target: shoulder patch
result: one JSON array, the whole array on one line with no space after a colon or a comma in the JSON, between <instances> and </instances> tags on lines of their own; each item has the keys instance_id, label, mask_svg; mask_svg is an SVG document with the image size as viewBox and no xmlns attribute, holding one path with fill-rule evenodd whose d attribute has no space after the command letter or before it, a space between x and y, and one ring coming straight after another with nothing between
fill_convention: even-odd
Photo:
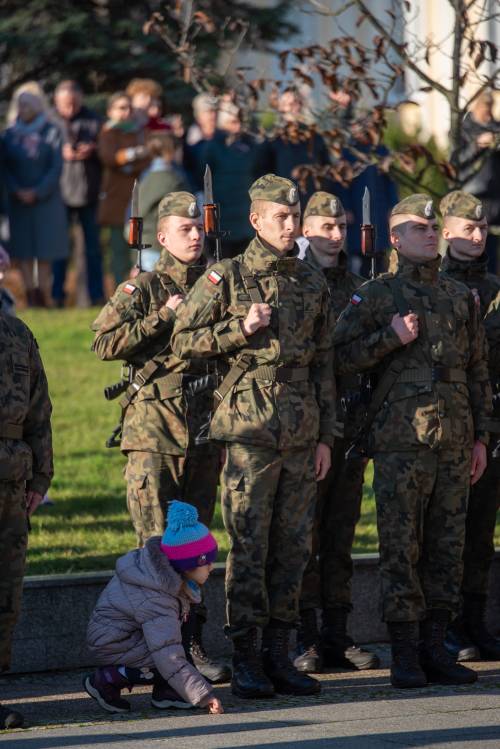
<instances>
[{"instance_id":1,"label":"shoulder patch","mask_svg":"<svg viewBox=\"0 0 500 749\"><path fill-rule=\"evenodd\" d=\"M137 290L136 286L130 283L126 283L123 287L122 291L127 294L131 295Z\"/></svg>"},{"instance_id":2,"label":"shoulder patch","mask_svg":"<svg viewBox=\"0 0 500 749\"><path fill-rule=\"evenodd\" d=\"M217 285L222 281L223 276L220 274L215 270L212 270L208 273L207 278L212 284Z\"/></svg>"},{"instance_id":3,"label":"shoulder patch","mask_svg":"<svg viewBox=\"0 0 500 749\"><path fill-rule=\"evenodd\" d=\"M355 293L356 294L353 294L350 301L352 302L350 303L356 306L360 304L363 300L363 299L359 294Z\"/></svg>"}]
</instances>

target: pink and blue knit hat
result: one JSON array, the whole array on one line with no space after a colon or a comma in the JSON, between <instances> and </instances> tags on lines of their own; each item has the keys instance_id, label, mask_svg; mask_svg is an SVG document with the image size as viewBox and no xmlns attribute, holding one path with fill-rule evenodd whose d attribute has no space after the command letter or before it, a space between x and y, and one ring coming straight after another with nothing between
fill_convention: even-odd
<instances>
[{"instance_id":1,"label":"pink and blue knit hat","mask_svg":"<svg viewBox=\"0 0 500 749\"><path fill-rule=\"evenodd\" d=\"M162 538L160 546L161 550L170 560L172 567L181 573L188 570L213 563L216 559L218 548L216 540L205 525L198 521L198 513L196 508L190 504L174 500L169 503L167 515L167 526Z\"/></svg>"}]
</instances>

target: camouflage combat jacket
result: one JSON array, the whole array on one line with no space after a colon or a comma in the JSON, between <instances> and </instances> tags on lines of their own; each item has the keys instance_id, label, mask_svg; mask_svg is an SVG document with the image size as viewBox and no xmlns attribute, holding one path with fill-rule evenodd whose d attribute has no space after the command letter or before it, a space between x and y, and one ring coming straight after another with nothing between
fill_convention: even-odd
<instances>
[{"instance_id":1,"label":"camouflage combat jacket","mask_svg":"<svg viewBox=\"0 0 500 749\"><path fill-rule=\"evenodd\" d=\"M488 258L486 253L476 259L468 261L461 261L451 256L448 248L441 265L441 272L445 273L457 281L464 283L471 290L476 289L479 297L481 317L484 317L491 303L500 290L500 278L494 274L488 272Z\"/></svg>"},{"instance_id":2,"label":"camouflage combat jacket","mask_svg":"<svg viewBox=\"0 0 500 749\"><path fill-rule=\"evenodd\" d=\"M370 451L409 450L424 447L435 449L455 449L471 447L475 438L488 442L487 420L491 410L491 388L488 377L487 348L483 327L480 323L474 297L466 287L447 276L438 274L440 258L424 263L413 263L400 255L397 273L384 275L365 284L357 290L338 321L334 337L337 365L340 371L347 372L374 368L380 378L394 359L404 356L404 370L387 395L373 422L369 436ZM394 296L396 283L409 308L419 315L419 337L407 346L403 345L391 325L392 318L399 310Z\"/></svg>"},{"instance_id":3,"label":"camouflage combat jacket","mask_svg":"<svg viewBox=\"0 0 500 749\"><path fill-rule=\"evenodd\" d=\"M178 312L172 342L174 352L180 357L221 357L231 366L241 353L248 353L251 359L250 371L235 384L219 406L212 420L210 436L221 441L232 441L267 446L277 449L300 448L319 440L332 446L335 420L335 404L332 339L333 321L328 290L323 277L316 269L292 256L281 257L256 237L250 244L244 254L214 265L196 285ZM240 326L252 303L242 276L242 270L250 273L260 292L262 300L272 306L271 325L246 338ZM294 381L279 381L280 373L295 369L299 378Z\"/></svg>"},{"instance_id":4,"label":"camouflage combat jacket","mask_svg":"<svg viewBox=\"0 0 500 749\"><path fill-rule=\"evenodd\" d=\"M343 436L347 439L353 438L356 433L365 410L363 402L365 384L362 380L367 375L355 374L336 375L336 392L337 396L336 411L337 419L343 426ZM366 279L347 270L347 258L344 252L340 253L337 267L321 268L317 262L310 247L306 251L304 260L308 262L323 272L330 292L331 306L335 320L337 320L343 310L344 310L356 289L364 283Z\"/></svg>"},{"instance_id":5,"label":"camouflage combat jacket","mask_svg":"<svg viewBox=\"0 0 500 749\"><path fill-rule=\"evenodd\" d=\"M181 360L172 353L170 342L176 313L165 305L171 295L178 294L186 295L195 282L205 272L206 265L188 266L175 258L164 250L154 271L140 274L135 278L121 284L91 326L96 333L92 348L102 360L122 360L140 369L154 357L164 355L164 362L157 370L149 382L142 387L132 399L124 414L121 445L123 451L136 450L183 456L187 447L192 445L204 421L208 419L212 403L211 393L206 391L187 401L184 390L189 378L199 377L214 369L202 360L188 359ZM216 449L209 445L206 449Z\"/></svg>"},{"instance_id":6,"label":"camouflage combat jacket","mask_svg":"<svg viewBox=\"0 0 500 749\"><path fill-rule=\"evenodd\" d=\"M496 383L500 382L500 291L492 301L484 318L484 325L489 346L489 362L490 374L492 381Z\"/></svg>"},{"instance_id":7,"label":"camouflage combat jacket","mask_svg":"<svg viewBox=\"0 0 500 749\"><path fill-rule=\"evenodd\" d=\"M50 420L52 408L48 392L47 381L35 339L24 323L0 310L0 481L27 481L27 490L32 490L44 495L48 489L53 473L51 429Z\"/></svg>"}]
</instances>

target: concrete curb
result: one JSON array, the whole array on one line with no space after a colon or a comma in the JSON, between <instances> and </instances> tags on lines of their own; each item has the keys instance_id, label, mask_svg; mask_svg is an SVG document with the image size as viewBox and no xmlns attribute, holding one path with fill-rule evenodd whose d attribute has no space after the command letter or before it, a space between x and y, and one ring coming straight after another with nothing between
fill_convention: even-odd
<instances>
[{"instance_id":1,"label":"concrete curb","mask_svg":"<svg viewBox=\"0 0 500 749\"><path fill-rule=\"evenodd\" d=\"M85 645L86 626L98 596L111 577L111 572L88 573L26 577L24 585L22 613L14 634L12 672L18 673L78 668L94 665ZM354 570L352 590L354 610L350 618L350 633L358 643L387 642L387 632L380 615L380 597L377 553L353 556ZM224 585L225 564L218 564L205 588L206 601L209 612L209 621L205 629L205 640L210 652L222 655L230 655L231 643L225 638L223 630L225 612ZM488 619L493 632L500 631L500 550L494 560L490 581L490 604Z\"/></svg>"}]
</instances>

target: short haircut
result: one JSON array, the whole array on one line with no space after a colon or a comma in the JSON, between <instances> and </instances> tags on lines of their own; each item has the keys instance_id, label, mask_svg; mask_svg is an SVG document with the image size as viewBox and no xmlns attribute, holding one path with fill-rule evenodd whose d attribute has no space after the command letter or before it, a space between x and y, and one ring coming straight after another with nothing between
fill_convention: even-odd
<instances>
[{"instance_id":1,"label":"short haircut","mask_svg":"<svg viewBox=\"0 0 500 749\"><path fill-rule=\"evenodd\" d=\"M107 110L111 109L116 103L120 99L125 98L130 102L130 96L124 91L118 91L113 94L108 98L107 103Z\"/></svg>"},{"instance_id":2,"label":"short haircut","mask_svg":"<svg viewBox=\"0 0 500 749\"><path fill-rule=\"evenodd\" d=\"M83 91L81 87L77 81L71 79L67 79L60 82L57 86L55 90L54 95L56 96L62 93L70 93L74 94L83 95Z\"/></svg>"},{"instance_id":3,"label":"short haircut","mask_svg":"<svg viewBox=\"0 0 500 749\"><path fill-rule=\"evenodd\" d=\"M177 142L175 138L168 133L162 133L149 138L147 142L150 153L153 157L174 157L177 149Z\"/></svg>"},{"instance_id":4,"label":"short haircut","mask_svg":"<svg viewBox=\"0 0 500 749\"><path fill-rule=\"evenodd\" d=\"M262 216L265 211L264 212L264 207L269 201L264 200L260 199L256 199L251 202L250 209L250 213L256 213Z\"/></svg>"}]
</instances>

